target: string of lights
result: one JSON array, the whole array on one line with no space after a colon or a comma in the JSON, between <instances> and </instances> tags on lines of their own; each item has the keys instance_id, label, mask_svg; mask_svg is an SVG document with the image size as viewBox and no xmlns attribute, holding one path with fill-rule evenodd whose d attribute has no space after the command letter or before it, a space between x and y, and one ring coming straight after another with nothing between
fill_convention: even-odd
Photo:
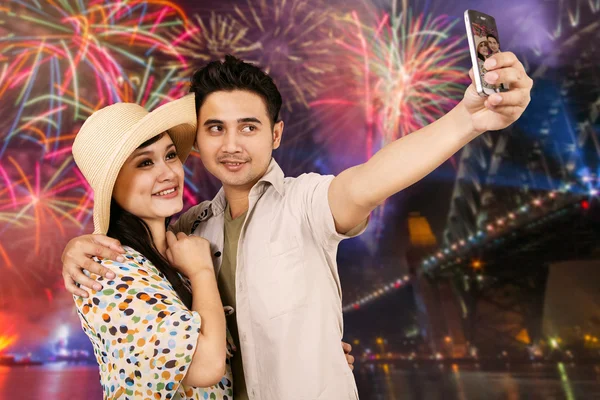
<instances>
[{"instance_id":1,"label":"string of lights","mask_svg":"<svg viewBox=\"0 0 600 400\"><path fill-rule=\"evenodd\" d=\"M598 192L597 185L600 180L592 175L587 175L581 178L579 185L575 183L567 183L561 186L559 190L550 192L544 196L537 196L528 203L523 205L492 222L487 223L484 228L479 230L473 235L450 244L446 247L439 249L437 253L425 258L422 262L423 272L430 272L437 268L443 268L446 264L451 263L460 256L477 247L482 245L487 239L496 238L521 225L532 217L534 209L539 209L550 202L568 198L572 200L572 193L578 193L580 185L585 188L586 196L582 196L579 206L584 209L588 209L590 204L587 198L597 196ZM347 313L358 309L397 289L407 286L411 281L410 276L406 275L385 284L372 292L343 307L343 312ZM475 260L472 265L476 269L480 267L480 261Z\"/></svg>"}]
</instances>

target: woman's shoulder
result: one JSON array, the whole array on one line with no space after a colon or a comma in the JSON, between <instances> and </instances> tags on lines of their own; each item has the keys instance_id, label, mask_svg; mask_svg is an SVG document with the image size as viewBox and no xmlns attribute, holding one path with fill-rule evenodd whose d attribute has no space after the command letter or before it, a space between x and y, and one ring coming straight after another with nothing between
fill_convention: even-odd
<instances>
[{"instance_id":1,"label":"woman's shoulder","mask_svg":"<svg viewBox=\"0 0 600 400\"><path fill-rule=\"evenodd\" d=\"M153 302L167 298L174 294L174 290L171 284L165 276L143 254L128 246L123 246L125 251L122 255L126 260L121 262L105 259L101 259L95 258L98 262L115 273L115 277L111 279L103 277L93 277L104 287L99 291L93 292L91 298L97 297L101 301L109 301L106 299L118 299L122 302L129 297L134 296L145 299L152 297L156 298ZM147 296L141 296L144 292ZM94 304L98 305L96 300Z\"/></svg>"},{"instance_id":2,"label":"woman's shoulder","mask_svg":"<svg viewBox=\"0 0 600 400\"><path fill-rule=\"evenodd\" d=\"M143 275L152 274L159 275L162 279L162 274L154 265L151 261L146 258L143 254L129 246L122 246L125 251L122 255L125 259L123 262L113 260L94 257L94 261L112 270L118 275L120 274L129 274L142 273Z\"/></svg>"}]
</instances>

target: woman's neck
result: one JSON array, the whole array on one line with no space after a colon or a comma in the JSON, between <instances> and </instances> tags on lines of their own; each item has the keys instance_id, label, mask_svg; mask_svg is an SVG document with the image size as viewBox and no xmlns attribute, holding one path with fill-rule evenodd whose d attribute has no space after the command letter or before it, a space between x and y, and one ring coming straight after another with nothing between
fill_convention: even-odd
<instances>
[{"instance_id":1,"label":"woman's neck","mask_svg":"<svg viewBox=\"0 0 600 400\"><path fill-rule=\"evenodd\" d=\"M152 235L154 245L161 255L166 258L167 243L166 238L166 223L164 219L160 220L146 221Z\"/></svg>"}]
</instances>

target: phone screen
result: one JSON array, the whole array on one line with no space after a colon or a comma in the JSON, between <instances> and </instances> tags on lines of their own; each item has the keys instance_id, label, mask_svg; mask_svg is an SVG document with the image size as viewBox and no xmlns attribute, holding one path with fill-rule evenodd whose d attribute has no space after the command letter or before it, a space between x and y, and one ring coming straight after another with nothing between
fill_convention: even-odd
<instances>
[{"instance_id":1,"label":"phone screen","mask_svg":"<svg viewBox=\"0 0 600 400\"><path fill-rule=\"evenodd\" d=\"M493 85L489 84L484 80L484 76L487 71L484 66L485 60L491 56L501 51L501 47L498 32L494 18L486 14L470 10L468 13L470 26L477 63L477 67L481 80L482 89L485 94L490 94L504 90L503 85Z\"/></svg>"}]
</instances>

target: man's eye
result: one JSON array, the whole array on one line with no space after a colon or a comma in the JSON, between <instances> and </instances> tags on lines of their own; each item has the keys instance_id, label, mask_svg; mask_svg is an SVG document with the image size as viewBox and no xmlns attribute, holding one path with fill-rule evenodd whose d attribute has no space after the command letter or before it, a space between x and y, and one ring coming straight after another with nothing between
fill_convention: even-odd
<instances>
[{"instance_id":1,"label":"man's eye","mask_svg":"<svg viewBox=\"0 0 600 400\"><path fill-rule=\"evenodd\" d=\"M256 127L252 125L248 125L242 128L242 132L252 132L256 130Z\"/></svg>"},{"instance_id":2,"label":"man's eye","mask_svg":"<svg viewBox=\"0 0 600 400\"><path fill-rule=\"evenodd\" d=\"M209 126L209 131L212 132L220 132L222 131L222 127L220 126L211 126L210 128Z\"/></svg>"}]
</instances>

